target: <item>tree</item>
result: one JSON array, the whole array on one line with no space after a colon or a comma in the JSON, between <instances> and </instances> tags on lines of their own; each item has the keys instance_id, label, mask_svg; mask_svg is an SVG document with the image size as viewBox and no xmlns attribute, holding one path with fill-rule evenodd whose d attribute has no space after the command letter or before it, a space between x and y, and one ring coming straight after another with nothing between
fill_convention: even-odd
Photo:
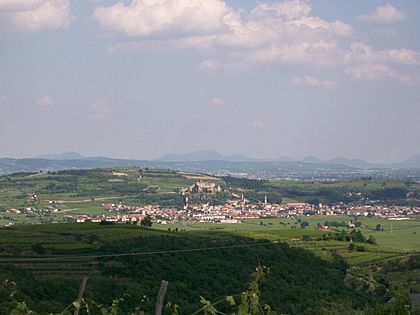
<instances>
[{"instance_id":1,"label":"tree","mask_svg":"<svg viewBox=\"0 0 420 315\"><path fill-rule=\"evenodd\" d=\"M305 229L308 225L309 227L309 223L307 221L303 221L303 223L302 221L300 225L301 229Z\"/></svg>"},{"instance_id":2,"label":"tree","mask_svg":"<svg viewBox=\"0 0 420 315\"><path fill-rule=\"evenodd\" d=\"M375 238L373 237L375 236L370 235L368 239L367 238L367 243L374 245L378 244L377 243Z\"/></svg>"},{"instance_id":3,"label":"tree","mask_svg":"<svg viewBox=\"0 0 420 315\"><path fill-rule=\"evenodd\" d=\"M357 245L356 247L356 251L361 252L365 252L366 251L366 247L362 245Z\"/></svg>"},{"instance_id":4,"label":"tree","mask_svg":"<svg viewBox=\"0 0 420 315\"><path fill-rule=\"evenodd\" d=\"M147 214L141 222L141 227L148 228L150 228L151 227L153 223L151 217L148 215Z\"/></svg>"},{"instance_id":5,"label":"tree","mask_svg":"<svg viewBox=\"0 0 420 315\"><path fill-rule=\"evenodd\" d=\"M360 230L352 230L352 231L349 236L349 240L351 239L352 241L357 242L363 243L367 241L365 237Z\"/></svg>"}]
</instances>

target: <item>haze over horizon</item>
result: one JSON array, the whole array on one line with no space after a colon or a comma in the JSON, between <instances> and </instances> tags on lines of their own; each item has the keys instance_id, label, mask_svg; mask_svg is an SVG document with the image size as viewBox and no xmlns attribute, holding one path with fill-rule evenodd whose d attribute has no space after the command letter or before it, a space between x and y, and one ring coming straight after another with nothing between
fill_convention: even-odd
<instances>
[{"instance_id":1,"label":"haze over horizon","mask_svg":"<svg viewBox=\"0 0 420 315\"><path fill-rule=\"evenodd\" d=\"M325 160L342 156L349 159L358 158L377 163L398 162L420 153L420 20L415 14L420 11L420 1L368 1L357 0L347 3L326 1L176 0L147 1L143 0L96 0L84 1L56 0L18 1L0 0L0 40L2 44L0 62L0 157L29 157L46 154L74 151L86 156L105 156L118 158L153 159L168 153L182 154L211 148L224 155L242 154L255 158L277 158L286 155L298 160L311 154Z\"/></svg>"},{"instance_id":2,"label":"haze over horizon","mask_svg":"<svg viewBox=\"0 0 420 315\"><path fill-rule=\"evenodd\" d=\"M420 160L420 154L416 154L407 157L401 160L386 163L362 159L360 158L350 158L343 156L335 156L331 158L321 158L313 154L300 157L294 157L286 155L270 157L260 157L246 155L241 153L229 154L224 154L212 149L207 149L203 150L199 150L182 153L172 152L150 158L132 157L121 157L123 158L107 155L86 155L73 151L41 154L39 155L14 157L0 157L0 158L25 159L40 159L63 160L93 159L98 158L116 159L139 160L175 162L178 161L209 161L213 160L228 161L238 161L271 162L293 162L291 161L313 163L324 162L330 162L347 164L352 161L358 164L359 166L360 162L364 165L370 165L373 167L381 165L385 166L387 165L391 166L403 162L408 161L417 165Z\"/></svg>"}]
</instances>

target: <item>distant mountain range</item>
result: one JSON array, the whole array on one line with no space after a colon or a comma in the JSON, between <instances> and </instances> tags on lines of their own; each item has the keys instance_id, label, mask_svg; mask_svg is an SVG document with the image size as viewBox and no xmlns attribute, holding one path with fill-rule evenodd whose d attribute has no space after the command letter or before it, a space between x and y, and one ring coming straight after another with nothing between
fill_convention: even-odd
<instances>
[{"instance_id":1,"label":"distant mountain range","mask_svg":"<svg viewBox=\"0 0 420 315\"><path fill-rule=\"evenodd\" d=\"M184 154L167 154L160 157L156 160L167 162L182 162L215 161L244 162L299 162L313 164L322 164L326 165L330 164L339 165L344 165L356 168L364 169L375 168L420 168L420 155L413 156L401 162L389 164L373 163L360 159L348 159L343 157L339 157L329 160L322 160L315 156L308 156L299 160L295 160L287 156L283 156L275 159L256 159L240 154L231 155L225 156L214 150L202 150Z\"/></svg>"},{"instance_id":2,"label":"distant mountain range","mask_svg":"<svg viewBox=\"0 0 420 315\"><path fill-rule=\"evenodd\" d=\"M104 168L136 166L140 167L163 168L177 170L218 174L225 174L263 178L322 178L326 179L343 178L354 178L376 174L375 177L386 177L393 173L398 178L420 178L420 154L400 162L391 164L382 164L372 163L359 159L348 159L341 157L329 160L322 160L314 156L309 156L299 160L294 160L287 156L274 159L257 159L239 154L225 156L213 150L202 150L184 154L168 154L154 160L119 159L103 157L85 157L76 152L68 152L60 154L50 154L42 155L31 158L16 159L12 158L0 158L0 174L9 174L19 172L53 171L69 169Z\"/></svg>"}]
</instances>

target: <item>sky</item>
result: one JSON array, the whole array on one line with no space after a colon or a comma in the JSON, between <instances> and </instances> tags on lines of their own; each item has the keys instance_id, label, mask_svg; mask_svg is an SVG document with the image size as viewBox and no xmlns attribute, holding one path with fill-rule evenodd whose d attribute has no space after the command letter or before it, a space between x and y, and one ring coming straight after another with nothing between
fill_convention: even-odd
<instances>
[{"instance_id":1,"label":"sky","mask_svg":"<svg viewBox=\"0 0 420 315\"><path fill-rule=\"evenodd\" d=\"M84 0L0 0L0 157L28 157L49 153L76 151L86 156L104 156L122 158L152 159L167 153L185 153L197 150L214 149L225 155L240 153L259 158L275 158L281 156L297 158L312 155L325 159L341 156L379 162L396 162L420 152L420 1L401 1L357 0L347 1L315 0L260 1L242 0Z\"/></svg>"}]
</instances>

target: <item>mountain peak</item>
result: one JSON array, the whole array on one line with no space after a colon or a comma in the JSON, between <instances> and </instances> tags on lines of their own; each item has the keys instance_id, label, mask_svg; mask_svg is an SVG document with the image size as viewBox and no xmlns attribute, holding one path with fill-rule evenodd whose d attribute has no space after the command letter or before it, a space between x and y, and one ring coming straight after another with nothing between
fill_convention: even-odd
<instances>
[{"instance_id":1,"label":"mountain peak","mask_svg":"<svg viewBox=\"0 0 420 315\"><path fill-rule=\"evenodd\" d=\"M398 168L420 168L420 154L416 154L403 161L398 163L394 163L394 165L393 166Z\"/></svg>"}]
</instances>

